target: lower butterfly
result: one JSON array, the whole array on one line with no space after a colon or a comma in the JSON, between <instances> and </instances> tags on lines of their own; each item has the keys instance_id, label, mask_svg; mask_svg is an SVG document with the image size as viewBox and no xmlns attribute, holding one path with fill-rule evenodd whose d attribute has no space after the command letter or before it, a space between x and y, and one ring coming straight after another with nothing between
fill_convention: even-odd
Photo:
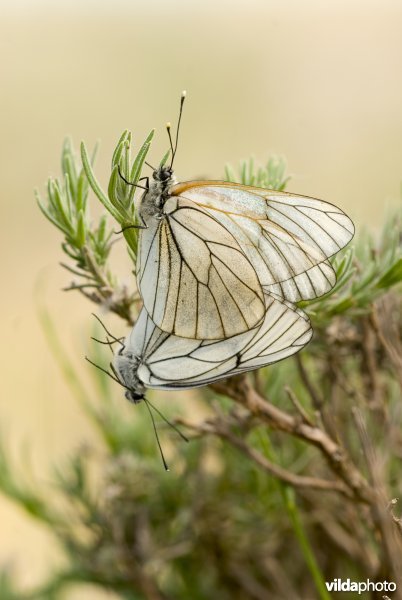
<instances>
[{"instance_id":1,"label":"lower butterfly","mask_svg":"<svg viewBox=\"0 0 402 600\"><path fill-rule=\"evenodd\" d=\"M136 324L115 356L111 366L115 377L122 386L126 388L126 397L135 404L143 399L147 388L170 390L200 387L228 377L268 365L283 359L299 351L311 340L312 332L309 319L305 313L275 295L265 295L265 316L261 324L248 331L223 340L211 341L183 338L161 331L153 322L145 310L142 310Z\"/></svg>"}]
</instances>

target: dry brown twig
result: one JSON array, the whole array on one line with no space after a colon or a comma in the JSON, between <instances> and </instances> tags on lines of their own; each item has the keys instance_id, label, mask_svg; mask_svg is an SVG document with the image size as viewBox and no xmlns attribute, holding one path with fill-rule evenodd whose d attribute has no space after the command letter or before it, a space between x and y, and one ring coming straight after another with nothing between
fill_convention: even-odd
<instances>
[{"instance_id":1,"label":"dry brown twig","mask_svg":"<svg viewBox=\"0 0 402 600\"><path fill-rule=\"evenodd\" d=\"M373 500L371 487L349 457L345 449L333 440L321 427L307 423L302 419L289 414L275 406L256 392L245 375L242 375L216 383L211 386L216 392L226 395L236 402L247 408L249 412L274 429L282 431L297 437L318 448L326 460L333 474L343 482L355 498L364 503L371 504Z\"/></svg>"},{"instance_id":2,"label":"dry brown twig","mask_svg":"<svg viewBox=\"0 0 402 600\"><path fill-rule=\"evenodd\" d=\"M395 598L402 599L402 538L396 536L396 532L389 517L389 505L386 500L386 486L383 480L381 465L378 456L378 454L371 441L362 412L359 408L353 407L352 412L360 439L362 444L363 453L365 458L373 491L373 499L371 505L371 509L373 516L373 521L377 526L381 534L382 558L382 564L380 564L378 577L390 579L395 582L397 588Z\"/></svg>"},{"instance_id":3,"label":"dry brown twig","mask_svg":"<svg viewBox=\"0 0 402 600\"><path fill-rule=\"evenodd\" d=\"M394 322L390 320L385 324L378 311L378 305L373 305L373 308L370 317L371 324L380 344L393 367L401 388L402 390L402 345L399 333ZM387 327L387 333L383 332L386 325ZM387 302L392 302L389 298ZM386 314L390 313L386 310Z\"/></svg>"},{"instance_id":4,"label":"dry brown twig","mask_svg":"<svg viewBox=\"0 0 402 600\"><path fill-rule=\"evenodd\" d=\"M217 419L211 420L206 420L201 423L193 423L184 418L180 418L175 421L200 435L211 434L227 441L264 470L279 479L295 487L307 487L324 491L334 491L351 498L352 494L346 485L339 481L334 481L322 479L316 477L302 476L294 474L287 470L273 463L246 443L243 439L235 435L229 428L226 423Z\"/></svg>"}]
</instances>

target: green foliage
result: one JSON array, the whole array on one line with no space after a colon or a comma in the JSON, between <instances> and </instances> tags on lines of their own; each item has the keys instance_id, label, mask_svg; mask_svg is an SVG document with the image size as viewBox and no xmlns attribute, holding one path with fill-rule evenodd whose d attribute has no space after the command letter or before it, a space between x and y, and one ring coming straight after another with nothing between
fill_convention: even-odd
<instances>
[{"instance_id":1,"label":"green foliage","mask_svg":"<svg viewBox=\"0 0 402 600\"><path fill-rule=\"evenodd\" d=\"M82 167L78 165L71 142L68 138L63 145L61 165L64 179L63 183L57 179L49 178L47 186L47 204L42 200L38 191L35 192L39 207L46 218L58 228L64 235L64 240L62 244L63 250L67 256L75 262L77 267L90 277L93 275L85 252L90 252L97 266L103 267L108 259L111 247L111 240L112 232L108 231L105 217L101 217L97 226L92 226L89 219L88 202L88 180ZM96 157L94 152L92 160Z\"/></svg>"},{"instance_id":2,"label":"green foliage","mask_svg":"<svg viewBox=\"0 0 402 600\"><path fill-rule=\"evenodd\" d=\"M313 315L320 322L325 323L331 318L342 314L353 315L363 315L370 312L375 301L396 286L402 282L402 247L401 242L402 218L399 212L392 215L385 224L379 244L369 234L361 234L353 247L345 251L331 261L337 274L337 284L327 295L306 303L299 303L303 307L307 307L308 312Z\"/></svg>"},{"instance_id":3,"label":"green foliage","mask_svg":"<svg viewBox=\"0 0 402 600\"><path fill-rule=\"evenodd\" d=\"M254 159L252 158L242 161L236 173L229 164L225 166L225 180L228 181L240 183L244 185L250 185L278 191L283 191L291 177L286 174L286 163L283 158L275 156L271 156L264 167L255 168Z\"/></svg>"},{"instance_id":4,"label":"green foliage","mask_svg":"<svg viewBox=\"0 0 402 600\"><path fill-rule=\"evenodd\" d=\"M108 307L130 324L133 322L133 308L137 298L135 293L128 294L126 287L119 284L109 267L111 249L116 235L114 231L109 228L106 215L102 215L96 224L89 219L88 196L90 188L111 215L122 227L129 254L134 262L136 258L138 237L134 194L141 175L141 171L154 133L151 131L132 162L130 158L131 132L125 131L120 138L112 157L112 170L110 175L107 196L103 191L94 174L92 166L96 153L90 158L83 142L81 146L82 166L78 165L71 142L67 140L63 146L62 159L63 182L50 178L47 187L47 202L43 201L36 190L36 196L39 207L46 218L64 234L62 245L63 252L73 264L61 264L70 272L81 280L71 284L68 290L77 290L98 304L107 303ZM120 176L119 169L123 176L131 182L132 186L127 185Z\"/></svg>"},{"instance_id":5,"label":"green foliage","mask_svg":"<svg viewBox=\"0 0 402 600\"><path fill-rule=\"evenodd\" d=\"M108 195L104 193L94 175L89 157L84 143L81 144L81 155L84 169L90 185L93 191L106 209L121 226L131 255L134 261L137 253L138 231L132 226L137 224L134 196L144 162L148 152L155 130L151 130L131 165L130 157L131 139L131 132L125 131L120 138L112 157L111 173L108 186ZM132 184L130 186L125 183L119 173L119 169L124 178Z\"/></svg>"}]
</instances>

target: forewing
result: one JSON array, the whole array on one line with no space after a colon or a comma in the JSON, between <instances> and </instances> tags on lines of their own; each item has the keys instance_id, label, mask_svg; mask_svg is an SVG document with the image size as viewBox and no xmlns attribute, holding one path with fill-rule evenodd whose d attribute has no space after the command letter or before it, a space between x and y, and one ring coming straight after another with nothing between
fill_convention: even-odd
<instances>
[{"instance_id":1,"label":"forewing","mask_svg":"<svg viewBox=\"0 0 402 600\"><path fill-rule=\"evenodd\" d=\"M266 312L262 324L246 332L224 340L210 341L192 340L170 335L162 338L159 330L147 315L147 329L151 334L142 359L142 363L138 370L138 377L148 387L167 390L179 388L186 389L203 386L213 382L242 372L259 368L278 361L295 353L308 343L312 334L310 323L305 313L278 297L266 294ZM136 326L133 331L133 340L137 335Z\"/></svg>"},{"instance_id":2,"label":"forewing","mask_svg":"<svg viewBox=\"0 0 402 600\"><path fill-rule=\"evenodd\" d=\"M346 245L353 238L354 228L352 221L338 208L332 204L308 197L222 182L188 182L175 186L173 193L191 200L206 210L224 226L237 240L243 251L255 268L261 283L265 291L279 294L284 298L293 302L318 297L329 291L335 285L336 277L332 267L327 259Z\"/></svg>"},{"instance_id":3,"label":"forewing","mask_svg":"<svg viewBox=\"0 0 402 600\"><path fill-rule=\"evenodd\" d=\"M159 220L149 219L148 228L141 231L137 275L138 283L145 307L155 324L162 330L181 337L199 339L219 339L229 337L248 330L261 321L265 311L263 293L255 270L230 231L225 228L222 223L206 210L187 200L171 198L164 204L165 217Z\"/></svg>"}]
</instances>

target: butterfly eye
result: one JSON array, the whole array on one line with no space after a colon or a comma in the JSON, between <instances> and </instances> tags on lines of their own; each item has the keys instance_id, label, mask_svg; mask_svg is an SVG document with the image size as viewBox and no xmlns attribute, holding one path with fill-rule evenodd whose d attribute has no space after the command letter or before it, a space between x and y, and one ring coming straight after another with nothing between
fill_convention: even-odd
<instances>
[{"instance_id":1,"label":"butterfly eye","mask_svg":"<svg viewBox=\"0 0 402 600\"><path fill-rule=\"evenodd\" d=\"M161 180L164 181L168 180L171 177L173 170L169 167L162 169L160 176Z\"/></svg>"},{"instance_id":2,"label":"butterfly eye","mask_svg":"<svg viewBox=\"0 0 402 600\"><path fill-rule=\"evenodd\" d=\"M135 404L137 404L142 401L144 397L143 394L139 394L131 390L127 390L125 393L125 395L126 399Z\"/></svg>"}]
</instances>

